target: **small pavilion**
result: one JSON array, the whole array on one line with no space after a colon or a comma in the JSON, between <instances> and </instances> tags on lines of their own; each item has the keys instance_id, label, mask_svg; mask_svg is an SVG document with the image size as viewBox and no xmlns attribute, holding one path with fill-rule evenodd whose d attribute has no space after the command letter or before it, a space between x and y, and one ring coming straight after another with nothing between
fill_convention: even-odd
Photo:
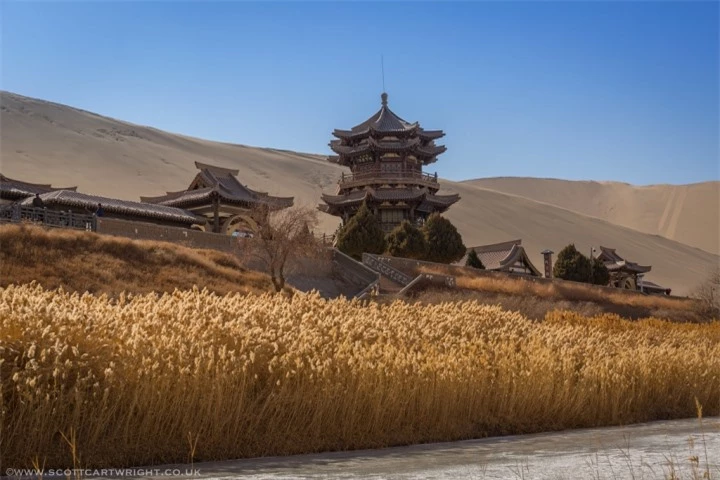
<instances>
[{"instance_id":1,"label":"small pavilion","mask_svg":"<svg viewBox=\"0 0 720 480\"><path fill-rule=\"evenodd\" d=\"M238 231L255 232L258 223L262 222L261 214L289 207L294 203L294 197L276 197L264 192L255 191L240 182L237 177L239 170L194 162L199 171L186 190L169 192L165 195L154 197L141 197L141 201L145 203L181 208L194 214L207 218L213 232L228 234Z\"/></svg>"},{"instance_id":2,"label":"small pavilion","mask_svg":"<svg viewBox=\"0 0 720 480\"><path fill-rule=\"evenodd\" d=\"M468 252L474 249L486 270L541 277L542 273L532 264L522 244L522 240L519 239L505 242L468 248ZM460 262L463 266L467 258L467 255Z\"/></svg>"},{"instance_id":3,"label":"small pavilion","mask_svg":"<svg viewBox=\"0 0 720 480\"><path fill-rule=\"evenodd\" d=\"M610 274L610 285L620 288L634 290L639 289L640 281L645 274L651 271L652 267L643 265L626 260L618 254L614 248L600 246L600 253L596 258L604 263Z\"/></svg>"}]
</instances>

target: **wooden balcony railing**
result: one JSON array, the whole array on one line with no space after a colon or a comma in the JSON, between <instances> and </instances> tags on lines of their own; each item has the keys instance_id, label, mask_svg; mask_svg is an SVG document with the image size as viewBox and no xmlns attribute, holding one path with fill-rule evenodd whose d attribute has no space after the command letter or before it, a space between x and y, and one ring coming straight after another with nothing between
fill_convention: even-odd
<instances>
[{"instance_id":1,"label":"wooden balcony railing","mask_svg":"<svg viewBox=\"0 0 720 480\"><path fill-rule=\"evenodd\" d=\"M438 178L437 173L431 174L420 172L394 172L370 171L361 173L347 174L343 173L337 184L343 187L351 187L355 185L363 184L376 179L386 183L400 183L409 182L418 183L430 186L437 186L438 182Z\"/></svg>"},{"instance_id":2,"label":"wooden balcony railing","mask_svg":"<svg viewBox=\"0 0 720 480\"><path fill-rule=\"evenodd\" d=\"M36 208L29 206L22 206L18 204L13 204L0 208L0 223L4 222L13 223L34 223L41 224L45 226L67 228L91 231L96 231L96 217L92 215L74 213L70 210L66 211L58 211L45 208Z\"/></svg>"}]
</instances>

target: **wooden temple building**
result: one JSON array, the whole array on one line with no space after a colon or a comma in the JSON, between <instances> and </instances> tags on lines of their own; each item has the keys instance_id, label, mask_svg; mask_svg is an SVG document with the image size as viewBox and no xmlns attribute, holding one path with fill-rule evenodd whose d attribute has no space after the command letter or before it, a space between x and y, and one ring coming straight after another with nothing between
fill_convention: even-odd
<instances>
[{"instance_id":1,"label":"wooden temple building","mask_svg":"<svg viewBox=\"0 0 720 480\"><path fill-rule=\"evenodd\" d=\"M638 290L648 293L669 295L671 290L644 279L644 275L652 270L652 267L648 265L641 265L627 260L617 254L616 249L607 247L600 246L600 253L596 258L603 262L610 274L610 285L619 288L633 290Z\"/></svg>"},{"instance_id":2,"label":"wooden temple building","mask_svg":"<svg viewBox=\"0 0 720 480\"><path fill-rule=\"evenodd\" d=\"M522 245L522 241L520 239L505 242L468 248L468 252L474 249L486 270L540 277L543 275L533 264L528 257L527 253ZM467 254L458 264L464 265L467 258Z\"/></svg>"},{"instance_id":3,"label":"wooden temple building","mask_svg":"<svg viewBox=\"0 0 720 480\"><path fill-rule=\"evenodd\" d=\"M209 230L215 233L231 234L235 232L252 232L263 219L258 217L267 212L293 206L294 197L275 197L263 192L255 191L244 185L237 178L238 170L215 166L194 162L199 171L186 190L171 192L155 197L141 197L142 202L154 205L181 208L195 215L205 218L209 224Z\"/></svg>"},{"instance_id":4,"label":"wooden temple building","mask_svg":"<svg viewBox=\"0 0 720 480\"><path fill-rule=\"evenodd\" d=\"M91 216L96 215L101 204L103 217L175 227L197 229L227 234L244 231L251 233L263 219L267 212L291 206L294 197L274 197L262 192L255 191L240 183L237 178L238 170L213 166L195 162L199 171L186 190L168 193L158 197L142 197L140 202L117 199L77 192L76 187L56 188L50 185L30 183L12 179L0 174L0 220L9 220L20 215L29 215L33 218L56 219L61 222L79 215ZM27 209L33 209L36 193L41 200L42 210L55 213L40 215ZM17 207L24 209L22 214Z\"/></svg>"},{"instance_id":5,"label":"wooden temple building","mask_svg":"<svg viewBox=\"0 0 720 480\"><path fill-rule=\"evenodd\" d=\"M367 120L348 130L334 130L333 135L337 138L328 144L335 154L327 160L350 168L350 174L343 174L338 183L337 192L333 195L323 194L319 210L340 217L344 223L352 217L364 200L379 218L385 231L389 231L404 220L420 224L433 212L443 212L460 199L458 195L438 195L439 185L437 175L424 173L423 167L435 162L438 156L447 150L445 146L436 145L435 141L446 135L440 130L424 130L419 124L406 122L388 108L388 95L384 92L381 96L381 108Z\"/></svg>"}]
</instances>

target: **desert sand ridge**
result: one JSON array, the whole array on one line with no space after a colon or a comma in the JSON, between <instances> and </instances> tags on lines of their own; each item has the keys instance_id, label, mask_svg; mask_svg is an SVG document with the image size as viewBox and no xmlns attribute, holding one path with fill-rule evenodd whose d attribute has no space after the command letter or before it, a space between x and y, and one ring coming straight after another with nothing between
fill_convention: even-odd
<instances>
[{"instance_id":1,"label":"desert sand ridge","mask_svg":"<svg viewBox=\"0 0 720 480\"><path fill-rule=\"evenodd\" d=\"M0 96L0 172L10 177L32 182L77 186L81 192L137 201L140 196L152 196L186 188L196 173L195 161L239 169L239 180L254 189L281 196L295 195L296 204L318 205L321 192L334 193L337 180L345 168L326 162L325 156L209 141L133 124L58 104L2 92ZM654 265L648 279L673 288L673 293L685 294L704 279L710 268L720 262L719 256L691 245L708 245L702 233L713 226L707 223L712 210L700 208L702 215L687 215L685 209L669 208L663 224L666 231L674 225L674 235L684 243L611 223L600 216L558 207L531 199L492 190L475 182L441 181L442 193L459 193L462 199L448 211L448 217L458 226L467 246L495 243L520 237L533 262L542 266L541 251L547 247L557 252L571 241L587 254L592 246L613 246L629 260ZM590 204L585 210L592 210L598 190L573 185L572 196L578 204ZM322 231L332 233L338 225L338 218L320 213ZM675 194L686 203L699 202L694 191ZM639 214L638 224L644 222L649 213L633 209Z\"/></svg>"},{"instance_id":2,"label":"desert sand ridge","mask_svg":"<svg viewBox=\"0 0 720 480\"><path fill-rule=\"evenodd\" d=\"M639 186L613 181L573 181L547 178L499 177L469 180L462 183L503 193L515 195L567 209L647 233L660 235L716 254L720 253L720 182L712 181L681 185L655 185Z\"/></svg>"}]
</instances>

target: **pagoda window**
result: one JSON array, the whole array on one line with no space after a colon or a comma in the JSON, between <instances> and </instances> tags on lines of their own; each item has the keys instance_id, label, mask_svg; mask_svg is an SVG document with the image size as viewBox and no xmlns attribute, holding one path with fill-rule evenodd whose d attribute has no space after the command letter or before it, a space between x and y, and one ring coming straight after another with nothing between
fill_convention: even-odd
<instances>
[{"instance_id":1,"label":"pagoda window","mask_svg":"<svg viewBox=\"0 0 720 480\"><path fill-rule=\"evenodd\" d=\"M401 209L381 209L380 212L381 222L389 224L398 224L407 218L407 210Z\"/></svg>"}]
</instances>

